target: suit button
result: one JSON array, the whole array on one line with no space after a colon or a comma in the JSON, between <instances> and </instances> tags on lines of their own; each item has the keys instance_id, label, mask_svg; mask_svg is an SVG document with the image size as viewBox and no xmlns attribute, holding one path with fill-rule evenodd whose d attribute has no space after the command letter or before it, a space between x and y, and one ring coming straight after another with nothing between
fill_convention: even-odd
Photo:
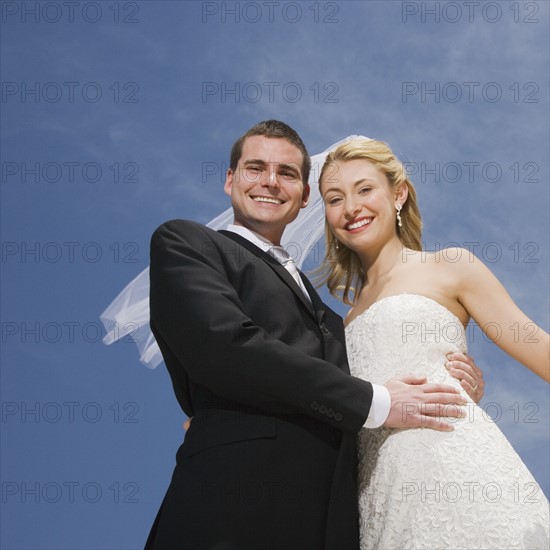
<instances>
[{"instance_id":1,"label":"suit button","mask_svg":"<svg viewBox=\"0 0 550 550\"><path fill-rule=\"evenodd\" d=\"M324 323L323 322L320 326L321 331L325 334L328 334L329 332L329 331Z\"/></svg>"},{"instance_id":2,"label":"suit button","mask_svg":"<svg viewBox=\"0 0 550 550\"><path fill-rule=\"evenodd\" d=\"M334 418L337 422L339 422L343 420L344 416L342 413L335 413Z\"/></svg>"},{"instance_id":3,"label":"suit button","mask_svg":"<svg viewBox=\"0 0 550 550\"><path fill-rule=\"evenodd\" d=\"M317 411L319 408L319 403L315 401L311 403L310 407L315 411Z\"/></svg>"},{"instance_id":4,"label":"suit button","mask_svg":"<svg viewBox=\"0 0 550 550\"><path fill-rule=\"evenodd\" d=\"M335 414L334 410L330 409L327 412L327 416L331 418L333 418Z\"/></svg>"},{"instance_id":5,"label":"suit button","mask_svg":"<svg viewBox=\"0 0 550 550\"><path fill-rule=\"evenodd\" d=\"M326 406L325 405L321 405L319 408L319 412L323 414L326 414L328 410Z\"/></svg>"}]
</instances>

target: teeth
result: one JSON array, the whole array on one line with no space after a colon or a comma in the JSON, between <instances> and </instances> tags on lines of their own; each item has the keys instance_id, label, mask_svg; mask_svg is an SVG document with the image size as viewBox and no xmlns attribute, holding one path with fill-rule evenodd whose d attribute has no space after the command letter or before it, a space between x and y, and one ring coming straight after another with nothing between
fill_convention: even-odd
<instances>
[{"instance_id":1,"label":"teeth","mask_svg":"<svg viewBox=\"0 0 550 550\"><path fill-rule=\"evenodd\" d=\"M372 219L363 219L363 220L356 222L347 226L347 229L350 230L354 229L367 225L371 223Z\"/></svg>"},{"instance_id":2,"label":"teeth","mask_svg":"<svg viewBox=\"0 0 550 550\"><path fill-rule=\"evenodd\" d=\"M265 202L278 205L278 204L282 204L282 201L279 200L274 198L261 197L257 196L259 197L253 197L253 200L257 202Z\"/></svg>"}]
</instances>

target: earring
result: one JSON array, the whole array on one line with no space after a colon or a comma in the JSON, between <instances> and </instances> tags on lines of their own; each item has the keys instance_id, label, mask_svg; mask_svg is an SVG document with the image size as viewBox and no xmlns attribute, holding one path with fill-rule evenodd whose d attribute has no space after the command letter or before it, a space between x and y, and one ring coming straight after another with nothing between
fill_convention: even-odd
<instances>
[{"instance_id":1,"label":"earring","mask_svg":"<svg viewBox=\"0 0 550 550\"><path fill-rule=\"evenodd\" d=\"M335 247L337 251L339 248L339 244L338 240L335 239Z\"/></svg>"},{"instance_id":2,"label":"earring","mask_svg":"<svg viewBox=\"0 0 550 550\"><path fill-rule=\"evenodd\" d=\"M402 219L400 213L402 209L402 205L398 203L395 206L395 207L397 211L397 216L396 214L397 222L399 227L402 227Z\"/></svg>"}]
</instances>

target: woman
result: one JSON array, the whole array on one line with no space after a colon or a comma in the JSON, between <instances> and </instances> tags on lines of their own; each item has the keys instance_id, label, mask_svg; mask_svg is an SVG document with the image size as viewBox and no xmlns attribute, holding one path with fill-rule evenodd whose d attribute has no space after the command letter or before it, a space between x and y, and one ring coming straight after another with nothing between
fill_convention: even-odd
<instances>
[{"instance_id":1,"label":"woman","mask_svg":"<svg viewBox=\"0 0 550 550\"><path fill-rule=\"evenodd\" d=\"M459 385L442 366L448 352L466 352L465 327L471 316L504 351L549 382L549 336L522 313L490 271L466 249L448 249L431 255L421 251L421 221L414 190L403 167L386 144L375 140L357 139L343 144L328 155L320 175L320 190L325 204L327 253L324 278L331 292L353 307L345 319L349 361L352 374L379 383L407 372L429 376L430 381ZM429 430L362 430L359 442L359 503L362 548L549 548L549 505L541 490L498 427L472 402L467 417L456 424L452 433L440 433ZM498 336L491 326L509 327L517 323L521 335L503 329Z\"/></svg>"}]
</instances>

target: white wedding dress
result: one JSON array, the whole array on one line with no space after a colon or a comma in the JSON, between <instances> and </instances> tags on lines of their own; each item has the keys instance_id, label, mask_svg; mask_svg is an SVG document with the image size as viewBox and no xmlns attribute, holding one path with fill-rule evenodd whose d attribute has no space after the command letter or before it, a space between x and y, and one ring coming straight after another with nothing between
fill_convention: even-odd
<instances>
[{"instance_id":1,"label":"white wedding dress","mask_svg":"<svg viewBox=\"0 0 550 550\"><path fill-rule=\"evenodd\" d=\"M542 491L506 438L485 412L468 398L467 418L455 421L455 432L447 433L422 428L406 430L387 429L361 430L359 437L359 502L361 549L466 549L549 549L549 504ZM451 377L444 365L447 353L466 350L466 338L462 324L451 312L432 299L412 294L402 294L381 299L352 321L345 330L351 374L377 384L408 373L427 376L430 382L446 383L460 388L458 381Z\"/></svg>"}]
</instances>

